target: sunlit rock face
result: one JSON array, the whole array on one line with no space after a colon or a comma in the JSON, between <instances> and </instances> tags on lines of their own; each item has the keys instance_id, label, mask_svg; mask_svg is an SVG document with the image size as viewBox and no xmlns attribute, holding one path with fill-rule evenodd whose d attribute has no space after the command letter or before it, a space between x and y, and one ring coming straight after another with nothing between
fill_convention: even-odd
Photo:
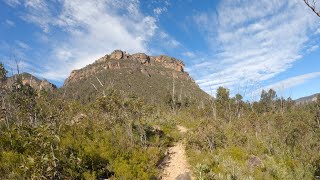
<instances>
[{"instance_id":1,"label":"sunlit rock face","mask_svg":"<svg viewBox=\"0 0 320 180\"><path fill-rule=\"evenodd\" d=\"M17 80L19 77L21 80L22 84L27 85L27 84L31 86L32 88L36 90L40 90L51 91L51 92L57 89L57 87L53 84L44 79L41 80L34 76L28 73L23 73L18 75L18 74L8 78L6 84L9 87L11 87Z\"/></svg>"},{"instance_id":2,"label":"sunlit rock face","mask_svg":"<svg viewBox=\"0 0 320 180\"><path fill-rule=\"evenodd\" d=\"M120 50L115 50L110 54L108 54L102 57L95 61L95 63L89 65L79 70L73 70L70 75L65 82L65 84L79 80L83 79L96 73L103 70L113 69L130 68L135 69L147 75L150 76L155 73L163 75L173 76L172 72L164 71L157 71L147 70L144 68L139 66L138 70L137 68L137 64L144 66L149 66L162 67L171 70L175 71L174 76L179 78L186 79L191 79L188 74L189 73L184 72L184 64L182 61L172 57L164 55L154 56L150 56L144 53L136 53L131 55L124 51ZM133 63L127 63L128 61ZM180 74L180 75L175 74L177 73Z\"/></svg>"},{"instance_id":3,"label":"sunlit rock face","mask_svg":"<svg viewBox=\"0 0 320 180\"><path fill-rule=\"evenodd\" d=\"M93 101L96 97L103 96L106 89L111 89L115 90L142 98L148 102L155 103L167 103L168 97L172 97L172 92L174 92L180 100L203 102L209 99L209 95L202 91L195 82L184 69L185 65L182 61L172 57L164 55L155 56L151 56L144 53L138 53L130 54L124 51L116 50L111 53L104 56L98 59L93 63L86 66L80 69L72 71L70 75L65 81L61 91L67 98L79 100L84 103Z\"/></svg>"}]
</instances>

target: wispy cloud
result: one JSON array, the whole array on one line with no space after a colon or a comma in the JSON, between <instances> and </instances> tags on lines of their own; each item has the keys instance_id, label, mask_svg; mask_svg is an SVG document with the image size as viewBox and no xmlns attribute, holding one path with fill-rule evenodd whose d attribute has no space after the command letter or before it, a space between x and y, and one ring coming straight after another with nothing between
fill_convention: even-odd
<instances>
[{"instance_id":1,"label":"wispy cloud","mask_svg":"<svg viewBox=\"0 0 320 180\"><path fill-rule=\"evenodd\" d=\"M12 21L7 19L5 22L8 26L13 27L15 26L15 23Z\"/></svg>"},{"instance_id":2,"label":"wispy cloud","mask_svg":"<svg viewBox=\"0 0 320 180\"><path fill-rule=\"evenodd\" d=\"M168 34L164 31L160 29L157 29L153 38L150 39L149 47L148 48L149 52L147 52L154 55L161 54L166 54L169 52L175 51L175 50L184 48L183 47L183 46L180 42L170 35Z\"/></svg>"},{"instance_id":3,"label":"wispy cloud","mask_svg":"<svg viewBox=\"0 0 320 180\"><path fill-rule=\"evenodd\" d=\"M306 50L308 51L306 52L310 53L317 50L319 47L319 45L314 45L312 46Z\"/></svg>"},{"instance_id":4,"label":"wispy cloud","mask_svg":"<svg viewBox=\"0 0 320 180\"><path fill-rule=\"evenodd\" d=\"M190 51L185 51L187 52L183 52L182 55L189 58L194 58L196 56L195 53L194 53Z\"/></svg>"},{"instance_id":5,"label":"wispy cloud","mask_svg":"<svg viewBox=\"0 0 320 180\"><path fill-rule=\"evenodd\" d=\"M14 41L14 43L7 43L6 41L2 40L0 42L0 59L6 64L15 64L15 61L23 62L27 64L28 63L23 61L26 61L28 59L26 53L27 51L31 49L28 44L18 40ZM23 66L26 67L28 66Z\"/></svg>"},{"instance_id":6,"label":"wispy cloud","mask_svg":"<svg viewBox=\"0 0 320 180\"><path fill-rule=\"evenodd\" d=\"M18 3L23 5L25 7L26 13L21 16L22 19L28 22L33 23L41 27L44 32L47 33L49 32L50 26L51 24L52 26L55 22L55 19L49 7L49 5L47 1L43 0L22 0Z\"/></svg>"},{"instance_id":7,"label":"wispy cloud","mask_svg":"<svg viewBox=\"0 0 320 180\"><path fill-rule=\"evenodd\" d=\"M196 22L204 31L207 36L207 39L216 53L211 55L212 59L206 60L211 64L207 66L206 73L199 77L197 81L203 89L209 91L210 86L215 87L223 85L232 88L236 85L252 82L261 82L272 78L278 74L285 71L293 65L291 64L302 57L301 51L309 39L308 32L312 31L315 32L317 27L319 27L318 20L305 6L302 1L294 0L286 0L282 1L274 0L250 1L249 0L237 1L228 0L222 2L217 11L217 15L210 13L195 16ZM198 70L195 67L194 71ZM217 24L218 26L213 28Z\"/></svg>"},{"instance_id":8,"label":"wispy cloud","mask_svg":"<svg viewBox=\"0 0 320 180\"><path fill-rule=\"evenodd\" d=\"M45 54L38 53L34 64L38 64L42 66L34 73L39 76L44 78L61 82L67 77L72 70L81 68L93 62L100 57L116 49L121 49L131 53L139 52L154 53L163 53L165 49L173 49L181 47L181 43L158 27L158 16L167 11L167 8L170 4L168 0L161 2L162 6L157 5L153 12L153 16L144 14L140 8L140 4L139 0L93 0L89 1L83 0L62 0L56 1L34 0L5 0L8 5L19 10L24 9L19 13L21 19L39 27L42 30L34 34L46 47ZM24 50L27 46L21 42L17 42L18 46ZM156 49L152 46L156 44Z\"/></svg>"},{"instance_id":9,"label":"wispy cloud","mask_svg":"<svg viewBox=\"0 0 320 180\"><path fill-rule=\"evenodd\" d=\"M201 12L203 13L199 13L193 16L193 20L198 27L200 32L204 34L208 42L213 43L212 40L214 40L216 31L217 31L218 20L217 19L217 14L215 13L209 13Z\"/></svg>"},{"instance_id":10,"label":"wispy cloud","mask_svg":"<svg viewBox=\"0 0 320 180\"><path fill-rule=\"evenodd\" d=\"M159 34L158 34L160 38L159 38L162 42L163 43L164 43L171 48L175 48L181 45L181 43L176 40L172 37L166 33L164 32L159 32Z\"/></svg>"},{"instance_id":11,"label":"wispy cloud","mask_svg":"<svg viewBox=\"0 0 320 180\"><path fill-rule=\"evenodd\" d=\"M20 1L21 0L4 0L5 3L12 7L15 7L21 4Z\"/></svg>"},{"instance_id":12,"label":"wispy cloud","mask_svg":"<svg viewBox=\"0 0 320 180\"><path fill-rule=\"evenodd\" d=\"M273 89L277 91L283 91L302 84L309 80L319 77L320 77L320 72L312 72L314 73L310 73L289 78L275 83L261 88L262 89L266 90Z\"/></svg>"},{"instance_id":13,"label":"wispy cloud","mask_svg":"<svg viewBox=\"0 0 320 180\"><path fill-rule=\"evenodd\" d=\"M23 49L28 50L30 49L30 46L27 44L21 41L17 40L16 43L19 47Z\"/></svg>"},{"instance_id":14,"label":"wispy cloud","mask_svg":"<svg viewBox=\"0 0 320 180\"><path fill-rule=\"evenodd\" d=\"M27 22L33 23L42 29L44 33L40 35L45 38L50 50L46 57L46 59L39 63L44 65L41 71L35 73L48 79L61 81L64 80L73 69L80 68L92 62L96 59L115 49L122 49L131 52L148 52L147 44L154 35L158 28L155 17L144 15L139 8L139 1L135 0L113 1L106 1L94 0L90 1L82 0L78 0L70 1L66 0L56 1L32 0L18 1L7 0L7 4L14 7L18 6L22 6L26 9L21 18ZM53 30L61 32L64 40L63 42L59 38L53 37L50 34ZM167 42L176 47L179 43L174 40ZM57 6L62 8L58 11Z\"/></svg>"},{"instance_id":15,"label":"wispy cloud","mask_svg":"<svg viewBox=\"0 0 320 180\"><path fill-rule=\"evenodd\" d=\"M167 9L166 7L158 7L154 9L153 10L153 11L156 16L159 16L168 10Z\"/></svg>"}]
</instances>

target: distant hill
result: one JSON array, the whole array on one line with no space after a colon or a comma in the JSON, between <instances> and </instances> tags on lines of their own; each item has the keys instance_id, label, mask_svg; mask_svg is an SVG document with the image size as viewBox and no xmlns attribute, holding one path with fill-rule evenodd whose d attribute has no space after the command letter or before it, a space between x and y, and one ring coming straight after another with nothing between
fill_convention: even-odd
<instances>
[{"instance_id":1,"label":"distant hill","mask_svg":"<svg viewBox=\"0 0 320 180\"><path fill-rule=\"evenodd\" d=\"M64 97L79 100L83 102L89 102L95 99L99 95L103 95L105 89L112 88L129 94L133 94L144 99L149 102L158 103L166 102L172 95L174 93L176 98L180 100L193 101L204 101L209 98L209 95L202 91L194 81L184 69L185 64L181 61L171 57L163 55L157 56L150 56L143 53L129 54L120 50L116 50L109 55L106 55L97 60L93 63L81 69L72 71L70 75L65 81L63 87L59 90Z\"/></svg>"},{"instance_id":2,"label":"distant hill","mask_svg":"<svg viewBox=\"0 0 320 180\"><path fill-rule=\"evenodd\" d=\"M7 78L6 82L6 86L9 87L16 81L19 76L20 76L21 79L23 84L29 84L33 89L38 90L44 90L52 92L53 91L57 89L56 85L53 84L44 79L42 80L41 80L34 76L28 73L22 73L18 75L18 74L12 76L8 78Z\"/></svg>"},{"instance_id":3,"label":"distant hill","mask_svg":"<svg viewBox=\"0 0 320 180\"><path fill-rule=\"evenodd\" d=\"M317 96L320 95L320 93L318 93L316 94L300 98L294 101L298 104L304 104L317 101Z\"/></svg>"}]
</instances>

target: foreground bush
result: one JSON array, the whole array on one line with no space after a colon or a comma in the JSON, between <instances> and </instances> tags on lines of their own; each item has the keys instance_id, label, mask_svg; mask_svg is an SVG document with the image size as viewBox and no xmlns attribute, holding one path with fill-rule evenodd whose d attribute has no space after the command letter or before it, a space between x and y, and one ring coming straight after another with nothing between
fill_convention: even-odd
<instances>
[{"instance_id":1,"label":"foreground bush","mask_svg":"<svg viewBox=\"0 0 320 180\"><path fill-rule=\"evenodd\" d=\"M157 165L163 157L166 147L171 140L163 133L152 127L158 117L154 116L151 108L135 97L125 97L114 91L110 91L106 97L99 98L96 102L86 105L81 105L76 102L67 102L53 98L45 93L38 94L20 83L19 86L12 90L4 97L11 106L6 109L13 108L17 109L5 114L5 118L1 121L0 142L0 179L94 179L101 178L130 179L134 178L147 179L158 177Z\"/></svg>"}]
</instances>

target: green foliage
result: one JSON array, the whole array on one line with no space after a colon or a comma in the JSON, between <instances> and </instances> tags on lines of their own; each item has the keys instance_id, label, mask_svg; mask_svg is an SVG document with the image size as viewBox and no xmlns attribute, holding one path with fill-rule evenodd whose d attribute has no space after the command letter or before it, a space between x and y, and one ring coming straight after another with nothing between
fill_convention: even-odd
<instances>
[{"instance_id":1,"label":"green foliage","mask_svg":"<svg viewBox=\"0 0 320 180\"><path fill-rule=\"evenodd\" d=\"M157 166L165 156L165 152L168 146L179 139L184 138L188 157L193 169L193 174L199 179L317 179L320 175L320 157L318 153L320 145L320 108L319 101L312 104L298 106L290 99L278 98L274 90L263 91L259 102L245 102L240 94L230 97L229 90L221 87L217 90L216 99L211 101L197 101L182 90L193 87L185 82L176 82L176 90L173 96L170 92L170 84L165 91L157 91L160 85L166 84L162 76L156 77L155 88L150 93L161 94L160 100L170 106L174 112L159 104L155 106L151 96L147 96L149 104L137 97L149 93L145 88L153 83L139 86L141 79L148 81L148 76L138 74L134 79L132 74L124 72L110 71L113 78L119 78L122 82L124 77L130 79L138 85L126 93L115 89L125 89L127 85L120 81L117 88L101 88L101 92L95 92L90 84L95 78L82 81L83 85L73 84L66 88L70 94L64 100L61 95L43 91L36 91L28 85L24 85L20 78L9 88L1 90L1 97L3 101L3 110L0 117L0 179L156 179L159 175L160 171ZM175 128L178 123L187 127L189 131L182 136ZM108 83L109 79L100 74L99 79ZM4 78L7 71L2 70ZM131 93L140 92L137 96ZM4 68L0 63L0 71ZM135 78L142 76L139 80Z\"/></svg>"},{"instance_id":2,"label":"green foliage","mask_svg":"<svg viewBox=\"0 0 320 180\"><path fill-rule=\"evenodd\" d=\"M7 76L7 71L2 63L0 63L0 81L1 83L6 80Z\"/></svg>"},{"instance_id":3,"label":"green foliage","mask_svg":"<svg viewBox=\"0 0 320 180\"><path fill-rule=\"evenodd\" d=\"M159 172L157 166L163 157L166 146L173 140L162 131L153 128L152 124L157 123L156 119L152 123L149 119L164 118L160 114L154 116L155 108L147 105L140 99L133 96L128 97L114 90L106 91L106 96L99 98L91 104L83 105L75 101L69 102L59 99L47 92L36 92L29 86L18 81L13 85L5 96L7 106L6 122L1 121L0 142L0 179L96 179L101 178L130 179L134 178L147 179L157 177Z\"/></svg>"},{"instance_id":4,"label":"green foliage","mask_svg":"<svg viewBox=\"0 0 320 180\"><path fill-rule=\"evenodd\" d=\"M260 103L260 107L259 112L272 112L274 109L274 100L275 100L277 96L275 91L273 89L269 89L269 91L267 92L264 90L262 90L262 91L259 103Z\"/></svg>"},{"instance_id":5,"label":"green foliage","mask_svg":"<svg viewBox=\"0 0 320 180\"><path fill-rule=\"evenodd\" d=\"M313 104L300 106L294 105L291 99L277 98L276 93L272 90L264 93L261 101L255 104L251 104L241 101L241 97L229 98L227 108L216 108L218 112L215 120L210 113L202 113L202 109L189 108L181 111L176 115L184 118L179 122L191 129L186 136L186 142L187 153L190 162L194 168L194 175L199 179L315 179L319 174L319 160L320 156L317 152L320 145L320 131L317 119L317 112L316 103ZM227 100L226 96L220 96L216 103L221 105L221 99ZM226 92L221 87L219 92ZM239 117L239 104L241 112ZM207 111L212 110L208 107Z\"/></svg>"},{"instance_id":6,"label":"green foliage","mask_svg":"<svg viewBox=\"0 0 320 180\"><path fill-rule=\"evenodd\" d=\"M221 87L220 86L217 90L216 97L217 103L221 105L222 107L226 108L229 100L229 90L225 88Z\"/></svg>"},{"instance_id":7,"label":"green foliage","mask_svg":"<svg viewBox=\"0 0 320 180\"><path fill-rule=\"evenodd\" d=\"M35 90L29 85L23 85L21 81L18 80L11 88L11 90L9 94L10 102L12 102L15 107L18 108L21 113L27 113L32 114L32 112L35 108L36 101L35 103L36 94Z\"/></svg>"}]
</instances>

